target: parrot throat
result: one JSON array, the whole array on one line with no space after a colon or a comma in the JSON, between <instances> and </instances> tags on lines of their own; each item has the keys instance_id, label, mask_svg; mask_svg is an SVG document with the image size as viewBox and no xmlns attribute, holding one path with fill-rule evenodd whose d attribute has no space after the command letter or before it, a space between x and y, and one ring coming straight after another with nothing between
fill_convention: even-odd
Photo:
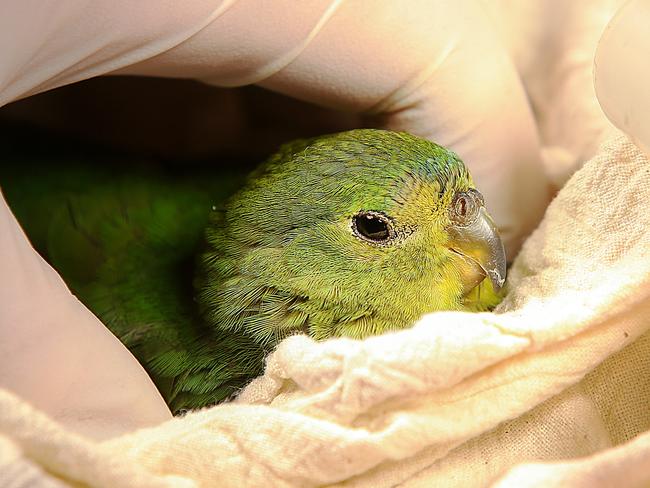
<instances>
[{"instance_id":1,"label":"parrot throat","mask_svg":"<svg viewBox=\"0 0 650 488\"><path fill-rule=\"evenodd\" d=\"M258 346L266 354L285 338L291 335L304 334L318 340L339 336L361 338L386 331L407 327L415 320L398 307L387 307L392 313L384 313L388 310L374 308L365 300L358 303L348 300L338 300L331 298L332 294L323 289L314 291L313 297L287 290L279 281L272 282L268 277L224 273L224 267L213 265L218 262L217 254L206 253L202 263L200 285L197 300L201 314L207 326L219 335L236 334L240 339L250 341ZM227 267L232 270L236 267Z\"/></svg>"},{"instance_id":2,"label":"parrot throat","mask_svg":"<svg viewBox=\"0 0 650 488\"><path fill-rule=\"evenodd\" d=\"M287 336L308 331L309 315L301 310L309 300L305 297L287 290L283 285L284 279L273 270L270 262L276 261L270 254L268 249L247 245L227 234L227 230L220 226L221 220L208 227L206 251L200 256L194 282L196 292L195 301L204 324L210 329L220 334L236 335L269 350ZM269 263L268 266L259 265L257 272L253 272L243 263Z\"/></svg>"}]
</instances>

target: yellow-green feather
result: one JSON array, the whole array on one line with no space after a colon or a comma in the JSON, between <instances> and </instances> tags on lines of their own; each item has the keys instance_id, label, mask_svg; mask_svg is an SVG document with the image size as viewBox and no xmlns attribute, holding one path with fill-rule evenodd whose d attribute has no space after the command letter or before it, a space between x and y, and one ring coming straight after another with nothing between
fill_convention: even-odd
<instances>
[{"instance_id":1,"label":"yellow-green feather","mask_svg":"<svg viewBox=\"0 0 650 488\"><path fill-rule=\"evenodd\" d=\"M236 176L214 171L188 178L168 178L145 171L104 171L58 161L39 173L28 169L18 176L6 172L0 180L11 206L33 241L60 272L71 288L139 358L174 409L196 408L223 400L262 371L264 356L289 334L304 333L318 339L340 336L359 338L410 326L424 314L438 310L483 310L499 301L486 282L465 298L458 268L447 246L448 209L455 192L474 187L469 174L459 158L444 148L407 134L372 130L358 130L290 143L252 173L242 187ZM399 238L387 245L372 245L353 235L350 219L361 210L381 212L392 219Z\"/></svg>"}]
</instances>

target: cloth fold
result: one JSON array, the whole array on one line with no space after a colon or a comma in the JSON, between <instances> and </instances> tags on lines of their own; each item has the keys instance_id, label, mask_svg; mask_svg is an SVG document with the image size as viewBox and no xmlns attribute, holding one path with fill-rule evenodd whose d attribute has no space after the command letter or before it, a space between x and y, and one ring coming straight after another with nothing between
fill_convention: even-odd
<instances>
[{"instance_id":1,"label":"cloth fold","mask_svg":"<svg viewBox=\"0 0 650 488\"><path fill-rule=\"evenodd\" d=\"M625 136L610 141L567 183L550 206L541 225L528 240L512 267L506 299L493 314L437 313L425 317L411 329L359 341L337 339L319 343L302 336L289 338L268 358L266 372L243 391L236 402L207 409L98 444L72 434L7 392L0 394L0 465L10 463L12 470L0 469L0 485L16 486L29 475L47 487L83 482L93 486L316 486L488 486L508 469L522 462L557 461L600 453L581 462L601 467L600 487L621 477L619 461L638 469L650 460L649 449L617 448L650 428L648 372L650 368L650 263L648 259L650 218L645 205L650 199L650 162ZM520 486L522 469L541 470L537 464L511 472L498 486ZM584 467L569 470L575 487L590 474ZM566 464L560 464L557 472L566 473ZM544 474L555 468L543 464ZM639 439L629 446L644 446Z\"/></svg>"}]
</instances>

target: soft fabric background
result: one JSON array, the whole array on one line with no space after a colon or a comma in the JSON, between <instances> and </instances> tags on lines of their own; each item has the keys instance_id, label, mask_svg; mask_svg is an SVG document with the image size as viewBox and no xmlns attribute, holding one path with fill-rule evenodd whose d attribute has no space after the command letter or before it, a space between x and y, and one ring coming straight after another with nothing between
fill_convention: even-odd
<instances>
[{"instance_id":1,"label":"soft fabric background","mask_svg":"<svg viewBox=\"0 0 650 488\"><path fill-rule=\"evenodd\" d=\"M526 242L511 271L507 298L494 314L438 313L425 317L413 329L360 341L341 339L318 343L303 337L289 338L269 359L265 375L251 384L234 404L221 405L98 444L71 433L8 392L0 392L0 486L68 486L82 483L94 486L449 486L640 486L650 481L646 467L650 459L650 380L650 270L647 202L650 198L650 161L624 136L616 135L599 108L593 92L591 65L596 43L617 2L571 2L568 6L559 1L544 2L544 10L524 1L516 9L507 2L489 3L497 24L508 15L522 20L504 22L503 40L526 37L535 49L512 53L523 78L539 123L547 172L560 190L539 227ZM549 8L557 9L560 35L546 36L538 19Z\"/></svg>"},{"instance_id":2,"label":"soft fabric background","mask_svg":"<svg viewBox=\"0 0 650 488\"><path fill-rule=\"evenodd\" d=\"M609 143L569 181L548 209L545 220L529 240L512 268L509 294L495 314L438 313L427 316L412 329L359 341L341 339L318 343L300 335L287 340L270 356L265 375L252 383L234 404L218 406L99 444L74 436L6 392L0 394L3 476L15 484L55 479L101 486L212 486L217 479L220 486L316 486L326 484L357 486L481 486L493 482L506 469L527 460L557 460L588 455L628 441L649 428L650 323L650 263L648 259L650 214L644 208L650 196L650 162L625 138L620 136ZM626 480L643 475L648 453L647 440L628 445ZM599 483L620 481L620 469L604 469ZM505 479L500 486L522 486L520 472L514 471L511 485Z\"/></svg>"}]
</instances>

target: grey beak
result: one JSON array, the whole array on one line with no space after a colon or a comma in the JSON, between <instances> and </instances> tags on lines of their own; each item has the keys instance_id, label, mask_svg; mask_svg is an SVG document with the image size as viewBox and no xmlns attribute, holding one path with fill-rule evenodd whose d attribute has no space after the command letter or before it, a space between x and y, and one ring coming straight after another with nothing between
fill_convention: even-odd
<instances>
[{"instance_id":1,"label":"grey beak","mask_svg":"<svg viewBox=\"0 0 650 488\"><path fill-rule=\"evenodd\" d=\"M491 282L496 293L500 290L505 282L506 276L506 259L505 250L496 226L484 207L481 207L474 221L464 226L452 226L449 230L452 243L452 250L470 259L479 265Z\"/></svg>"}]
</instances>

